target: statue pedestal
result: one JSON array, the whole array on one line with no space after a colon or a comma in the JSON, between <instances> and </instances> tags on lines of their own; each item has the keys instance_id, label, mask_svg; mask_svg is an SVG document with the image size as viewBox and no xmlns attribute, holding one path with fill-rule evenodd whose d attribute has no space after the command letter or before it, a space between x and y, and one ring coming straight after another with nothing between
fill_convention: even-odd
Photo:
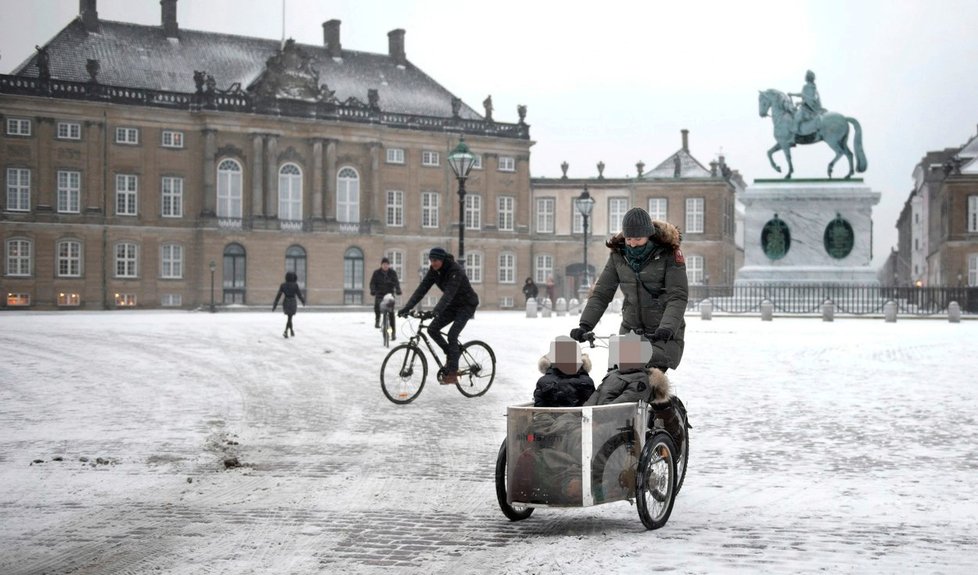
<instances>
[{"instance_id":1,"label":"statue pedestal","mask_svg":"<svg viewBox=\"0 0 978 575\"><path fill-rule=\"evenodd\" d=\"M870 267L872 252L872 207L879 203L881 194L873 191L859 179L845 180L756 180L740 197L745 207L744 265L737 273L735 284L850 284L879 285L876 270Z\"/></svg>"}]
</instances>

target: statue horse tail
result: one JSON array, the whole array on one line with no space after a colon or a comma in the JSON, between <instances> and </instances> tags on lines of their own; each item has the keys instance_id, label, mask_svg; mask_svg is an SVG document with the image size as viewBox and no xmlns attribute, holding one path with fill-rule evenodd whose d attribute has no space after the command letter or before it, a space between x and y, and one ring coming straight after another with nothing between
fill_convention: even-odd
<instances>
[{"instance_id":1,"label":"statue horse tail","mask_svg":"<svg viewBox=\"0 0 978 575\"><path fill-rule=\"evenodd\" d=\"M854 145L857 162L856 167L857 172L862 173L866 171L867 167L867 160L863 150L861 124L854 118L850 117L846 117L847 121L852 124L855 130L854 141Z\"/></svg>"}]
</instances>

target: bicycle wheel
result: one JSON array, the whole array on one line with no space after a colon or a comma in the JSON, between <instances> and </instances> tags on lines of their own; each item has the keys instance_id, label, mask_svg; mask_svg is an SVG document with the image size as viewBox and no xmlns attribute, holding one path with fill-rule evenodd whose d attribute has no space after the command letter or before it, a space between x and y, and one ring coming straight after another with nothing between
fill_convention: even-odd
<instances>
[{"instance_id":1,"label":"bicycle wheel","mask_svg":"<svg viewBox=\"0 0 978 575\"><path fill-rule=\"evenodd\" d=\"M496 359L493 351L485 342L474 340L463 345L459 360L459 366L457 387L462 394L468 397L476 397L485 394L493 382L496 370Z\"/></svg>"},{"instance_id":2,"label":"bicycle wheel","mask_svg":"<svg viewBox=\"0 0 978 575\"><path fill-rule=\"evenodd\" d=\"M393 348L384 359L381 370L381 386L386 397L391 401L398 404L410 403L420 394L424 386L428 370L427 359L418 346L408 343L404 343Z\"/></svg>"},{"instance_id":3,"label":"bicycle wheel","mask_svg":"<svg viewBox=\"0 0 978 575\"><path fill-rule=\"evenodd\" d=\"M533 512L534 508L522 505L511 505L507 500L508 496L507 487L507 447L506 440L503 440L497 458L495 470L495 483L497 499L499 505L504 515L512 521L519 521L528 518Z\"/></svg>"},{"instance_id":4,"label":"bicycle wheel","mask_svg":"<svg viewBox=\"0 0 978 575\"><path fill-rule=\"evenodd\" d=\"M676 476L675 445L668 433L663 431L654 433L643 449L639 464L639 473L637 478L636 491L637 507L640 518L647 529L657 529L665 525L672 511L676 493Z\"/></svg>"},{"instance_id":5,"label":"bicycle wheel","mask_svg":"<svg viewBox=\"0 0 978 575\"><path fill-rule=\"evenodd\" d=\"M387 312L383 312L382 331L384 347L389 347L391 333L389 319Z\"/></svg>"},{"instance_id":6,"label":"bicycle wheel","mask_svg":"<svg viewBox=\"0 0 978 575\"><path fill-rule=\"evenodd\" d=\"M595 504L611 500L630 499L631 494L635 492L636 484L636 477L639 461L639 456L635 442L631 438L632 432L622 432L608 439L595 455L592 462L591 475L592 492Z\"/></svg>"}]
</instances>

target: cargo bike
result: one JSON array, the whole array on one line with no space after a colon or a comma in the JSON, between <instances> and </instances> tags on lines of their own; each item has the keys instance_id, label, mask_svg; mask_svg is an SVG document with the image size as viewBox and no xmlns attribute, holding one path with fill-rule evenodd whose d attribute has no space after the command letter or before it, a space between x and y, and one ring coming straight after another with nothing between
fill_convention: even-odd
<instances>
[{"instance_id":1,"label":"cargo bike","mask_svg":"<svg viewBox=\"0 0 978 575\"><path fill-rule=\"evenodd\" d=\"M498 503L504 515L512 521L527 519L537 507L584 507L625 500L636 502L640 519L647 529L658 529L668 522L681 481L678 477L677 468L685 475L685 455L681 456L673 439L654 417L648 403L637 402L578 407L534 407L532 403L507 407L507 435L499 450L495 470L495 484Z\"/></svg>"}]
</instances>

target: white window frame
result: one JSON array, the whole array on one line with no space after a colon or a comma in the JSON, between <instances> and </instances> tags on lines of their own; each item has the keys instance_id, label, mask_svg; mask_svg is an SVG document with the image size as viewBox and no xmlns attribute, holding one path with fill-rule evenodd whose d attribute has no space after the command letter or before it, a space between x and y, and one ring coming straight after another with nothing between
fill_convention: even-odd
<instances>
[{"instance_id":1,"label":"white window frame","mask_svg":"<svg viewBox=\"0 0 978 575\"><path fill-rule=\"evenodd\" d=\"M75 239L62 239L57 242L56 247L57 266L56 271L57 277L69 277L74 278L81 277L82 273L82 245L80 241Z\"/></svg>"},{"instance_id":2,"label":"white window frame","mask_svg":"<svg viewBox=\"0 0 978 575\"><path fill-rule=\"evenodd\" d=\"M115 136L115 143L125 145L139 145L139 129L134 127L116 127Z\"/></svg>"},{"instance_id":3,"label":"white window frame","mask_svg":"<svg viewBox=\"0 0 978 575\"><path fill-rule=\"evenodd\" d=\"M115 255L114 260L115 278L121 278L125 279L138 278L139 245L133 242L120 242L115 244L114 251Z\"/></svg>"},{"instance_id":4,"label":"white window frame","mask_svg":"<svg viewBox=\"0 0 978 575\"><path fill-rule=\"evenodd\" d=\"M967 226L967 231L970 233L978 233L978 195L968 195Z\"/></svg>"},{"instance_id":5,"label":"white window frame","mask_svg":"<svg viewBox=\"0 0 978 575\"><path fill-rule=\"evenodd\" d=\"M180 149L184 148L184 134L182 131L172 130L163 130L161 134L161 143L162 147Z\"/></svg>"},{"instance_id":6,"label":"white window frame","mask_svg":"<svg viewBox=\"0 0 978 575\"><path fill-rule=\"evenodd\" d=\"M473 161L471 169L479 170L483 170L483 156L480 154L472 153L473 157Z\"/></svg>"},{"instance_id":7,"label":"white window frame","mask_svg":"<svg viewBox=\"0 0 978 575\"><path fill-rule=\"evenodd\" d=\"M56 134L57 139L64 140L81 140L81 125L79 122L65 121L60 121L57 123Z\"/></svg>"},{"instance_id":8,"label":"white window frame","mask_svg":"<svg viewBox=\"0 0 978 575\"><path fill-rule=\"evenodd\" d=\"M278 174L278 197L279 201L278 212L278 219L288 221L301 221L303 217L303 176L301 168L296 163L285 163L280 168Z\"/></svg>"},{"instance_id":9,"label":"white window frame","mask_svg":"<svg viewBox=\"0 0 978 575\"><path fill-rule=\"evenodd\" d=\"M701 197L691 197L686 199L686 208L685 229L682 231L686 234L699 233L704 233L705 227L705 216L704 212L705 206L705 199Z\"/></svg>"},{"instance_id":10,"label":"white window frame","mask_svg":"<svg viewBox=\"0 0 978 575\"><path fill-rule=\"evenodd\" d=\"M6 169L6 200L5 211L30 211L31 207L31 184L32 174L30 169L24 168L11 167Z\"/></svg>"},{"instance_id":11,"label":"white window frame","mask_svg":"<svg viewBox=\"0 0 978 575\"><path fill-rule=\"evenodd\" d=\"M57 209L58 213L80 213L81 173L75 170L57 170Z\"/></svg>"},{"instance_id":12,"label":"white window frame","mask_svg":"<svg viewBox=\"0 0 978 575\"><path fill-rule=\"evenodd\" d=\"M130 293L115 293L114 296L115 307L135 307L137 300L136 294Z\"/></svg>"},{"instance_id":13,"label":"white window frame","mask_svg":"<svg viewBox=\"0 0 978 575\"><path fill-rule=\"evenodd\" d=\"M554 259L552 255L548 254L536 254L534 261L534 281L539 285L543 286L546 284L548 277L553 276L554 263Z\"/></svg>"},{"instance_id":14,"label":"white window frame","mask_svg":"<svg viewBox=\"0 0 978 575\"><path fill-rule=\"evenodd\" d=\"M183 200L184 178L177 176L163 176L161 179L161 216L167 218L182 218Z\"/></svg>"},{"instance_id":15,"label":"white window frame","mask_svg":"<svg viewBox=\"0 0 978 575\"><path fill-rule=\"evenodd\" d=\"M57 305L60 307L76 307L80 305L80 294L72 292L59 292L57 298Z\"/></svg>"},{"instance_id":16,"label":"white window frame","mask_svg":"<svg viewBox=\"0 0 978 575\"><path fill-rule=\"evenodd\" d=\"M692 254L692 255L687 254L685 257L685 264L688 283L690 285L700 285L704 284L705 274L705 260L704 256Z\"/></svg>"},{"instance_id":17,"label":"white window frame","mask_svg":"<svg viewBox=\"0 0 978 575\"><path fill-rule=\"evenodd\" d=\"M160 277L164 279L182 279L184 267L184 249L182 245L177 243L165 243L160 246L161 253L160 258L161 268L160 273Z\"/></svg>"},{"instance_id":18,"label":"white window frame","mask_svg":"<svg viewBox=\"0 0 978 575\"><path fill-rule=\"evenodd\" d=\"M403 165L405 162L405 150L402 148L386 148L386 162L389 164L396 164Z\"/></svg>"},{"instance_id":19,"label":"white window frame","mask_svg":"<svg viewBox=\"0 0 978 575\"><path fill-rule=\"evenodd\" d=\"M6 135L11 136L28 137L32 135L32 123L30 119L22 118L7 118L6 127Z\"/></svg>"},{"instance_id":20,"label":"white window frame","mask_svg":"<svg viewBox=\"0 0 978 575\"><path fill-rule=\"evenodd\" d=\"M668 199L664 197L652 197L648 199L648 211L652 220L668 221Z\"/></svg>"},{"instance_id":21,"label":"white window frame","mask_svg":"<svg viewBox=\"0 0 978 575\"><path fill-rule=\"evenodd\" d=\"M978 287L978 253L968 254L968 287Z\"/></svg>"},{"instance_id":22,"label":"white window frame","mask_svg":"<svg viewBox=\"0 0 978 575\"><path fill-rule=\"evenodd\" d=\"M403 280L404 276L404 264L405 258L403 250L391 249L386 252L385 255L388 259L390 263L390 267L394 270L399 280Z\"/></svg>"},{"instance_id":23,"label":"white window frame","mask_svg":"<svg viewBox=\"0 0 978 575\"><path fill-rule=\"evenodd\" d=\"M439 228L440 193L428 191L422 192L421 205L421 228Z\"/></svg>"},{"instance_id":24,"label":"white window frame","mask_svg":"<svg viewBox=\"0 0 978 575\"><path fill-rule=\"evenodd\" d=\"M232 159L224 159L218 163L217 172L217 200L216 211L218 217L227 218L242 218L243 205L242 200L243 172L241 164L237 161Z\"/></svg>"},{"instance_id":25,"label":"white window frame","mask_svg":"<svg viewBox=\"0 0 978 575\"><path fill-rule=\"evenodd\" d=\"M536 205L536 233L543 234L553 234L555 231L555 210L556 200L551 196L546 198L537 198L535 203Z\"/></svg>"},{"instance_id":26,"label":"white window frame","mask_svg":"<svg viewBox=\"0 0 978 575\"><path fill-rule=\"evenodd\" d=\"M360 222L360 179L359 174L353 167L345 166L338 170L337 175L337 192L336 196L337 210L337 222L351 224Z\"/></svg>"},{"instance_id":27,"label":"white window frame","mask_svg":"<svg viewBox=\"0 0 978 575\"><path fill-rule=\"evenodd\" d=\"M439 152L435 151L427 150L422 150L422 166L431 167L436 167L440 166L440 156Z\"/></svg>"},{"instance_id":28,"label":"white window frame","mask_svg":"<svg viewBox=\"0 0 978 575\"><path fill-rule=\"evenodd\" d=\"M119 216L134 216L138 215L138 176L134 174L116 174L116 179L115 214Z\"/></svg>"},{"instance_id":29,"label":"white window frame","mask_svg":"<svg viewBox=\"0 0 978 575\"><path fill-rule=\"evenodd\" d=\"M399 190L388 190L386 196L387 196L386 215L386 225L389 227L404 227L404 192Z\"/></svg>"},{"instance_id":30,"label":"white window frame","mask_svg":"<svg viewBox=\"0 0 978 575\"><path fill-rule=\"evenodd\" d=\"M465 273L471 284L481 284L483 280L483 257L481 252L473 251L465 253Z\"/></svg>"},{"instance_id":31,"label":"white window frame","mask_svg":"<svg viewBox=\"0 0 978 575\"><path fill-rule=\"evenodd\" d=\"M509 156L499 156L498 161L498 171L505 172L516 172L516 162L515 157Z\"/></svg>"},{"instance_id":32,"label":"white window frame","mask_svg":"<svg viewBox=\"0 0 978 575\"><path fill-rule=\"evenodd\" d=\"M503 284L515 284L516 280L516 256L514 252L504 251L498 255L498 283Z\"/></svg>"},{"instance_id":33,"label":"white window frame","mask_svg":"<svg viewBox=\"0 0 978 575\"><path fill-rule=\"evenodd\" d=\"M182 307L182 295L180 294L165 293L161 295L160 303L161 307Z\"/></svg>"},{"instance_id":34,"label":"white window frame","mask_svg":"<svg viewBox=\"0 0 978 575\"><path fill-rule=\"evenodd\" d=\"M19 293L9 292L6 296L7 307L29 307L31 304L31 297L29 293Z\"/></svg>"},{"instance_id":35,"label":"white window frame","mask_svg":"<svg viewBox=\"0 0 978 575\"><path fill-rule=\"evenodd\" d=\"M572 217L572 234L583 234L583 217L572 199L571 205ZM589 219L589 233L591 230L591 224L594 220Z\"/></svg>"},{"instance_id":36,"label":"white window frame","mask_svg":"<svg viewBox=\"0 0 978 575\"><path fill-rule=\"evenodd\" d=\"M33 242L25 238L11 238L6 241L5 250L6 259L5 266L5 275L9 277L29 277L32 275L33 263Z\"/></svg>"},{"instance_id":37,"label":"white window frame","mask_svg":"<svg viewBox=\"0 0 978 575\"><path fill-rule=\"evenodd\" d=\"M481 230L482 197L478 194L467 194L465 198L464 221L465 229L470 230Z\"/></svg>"},{"instance_id":38,"label":"white window frame","mask_svg":"<svg viewBox=\"0 0 978 575\"><path fill-rule=\"evenodd\" d=\"M622 231L622 224L623 218L628 209L628 198L620 197L613 197L608 199L608 228L611 234L616 234Z\"/></svg>"},{"instance_id":39,"label":"white window frame","mask_svg":"<svg viewBox=\"0 0 978 575\"><path fill-rule=\"evenodd\" d=\"M499 231L513 231L515 228L515 197L511 196L497 196L497 223Z\"/></svg>"}]
</instances>

